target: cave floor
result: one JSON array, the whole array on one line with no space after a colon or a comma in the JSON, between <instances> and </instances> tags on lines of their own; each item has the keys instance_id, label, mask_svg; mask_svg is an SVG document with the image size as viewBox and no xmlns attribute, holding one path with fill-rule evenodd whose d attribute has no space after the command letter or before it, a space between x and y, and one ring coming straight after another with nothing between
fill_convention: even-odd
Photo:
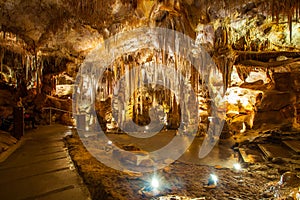
<instances>
[{"instance_id":1,"label":"cave floor","mask_svg":"<svg viewBox=\"0 0 300 200\"><path fill-rule=\"evenodd\" d=\"M192 143L185 153L177 160L187 164L196 164L213 166L217 166L228 168L232 168L233 164L238 163L238 155L234 153L231 147L234 145L234 141L232 139L222 140L217 143L209 154L205 157L201 159L198 157L199 150L203 142L203 138L195 137ZM162 131L158 133L155 137L144 139L137 138L131 137L125 134L107 134L107 137L113 142L125 145L133 145L143 150L148 151L153 151L164 147L167 143L171 141L175 134L175 131L168 130L170 131ZM186 136L179 136L184 140Z\"/></svg>"},{"instance_id":2,"label":"cave floor","mask_svg":"<svg viewBox=\"0 0 300 200\"><path fill-rule=\"evenodd\" d=\"M114 151L107 148L107 141L99 141L98 133L88 133L81 138L74 128L58 125L42 126L26 134L24 144L18 149L5 161L0 164L0 193L1 199L88 199L106 200L165 199L244 199L286 199L291 196L296 198L300 184L300 161L298 151L300 137L298 132L281 132L277 130L273 130L260 133L251 132L235 136L230 139L220 140L215 146L211 153L203 159L198 159L198 152L204 139L196 137L186 152L176 161L164 167L153 172L135 172L127 170L115 170L102 163L91 154L91 149L87 150L83 144L88 141L91 146L95 148L96 153L102 156L112 156ZM150 152L167 144L175 135L175 131L161 131L156 137L136 139L123 134L105 134L110 141L117 144L121 147L133 147L141 151ZM248 157L256 155L260 156L260 160L253 162L244 162L241 148ZM215 174L218 178L217 185L208 185L209 174ZM154 175L160 183L158 190L153 190L150 183ZM242 163L242 170L238 171L232 168L233 164L239 161ZM281 150L287 150L290 154L286 154ZM86 190L90 191L91 198ZM180 136L184 140L186 136ZM235 143L239 143L238 149Z\"/></svg>"},{"instance_id":3,"label":"cave floor","mask_svg":"<svg viewBox=\"0 0 300 200\"><path fill-rule=\"evenodd\" d=\"M83 200L90 199L89 193L86 187L82 182L82 180L78 174L68 154L63 138L70 130L68 127L57 125L51 126L39 126L38 129L30 130L25 132L25 136L22 138L23 144L3 162L0 165L0 199L11 200L25 199L29 200L34 199L44 199L51 200L64 199Z\"/></svg>"},{"instance_id":4,"label":"cave floor","mask_svg":"<svg viewBox=\"0 0 300 200\"><path fill-rule=\"evenodd\" d=\"M257 133L247 133L248 140L237 140L235 136L232 139L220 140L209 155L203 159L198 159L198 151L203 139L199 138L195 138L190 148L178 160L167 166L154 172L147 172L139 173L128 171L125 166L123 171L113 169L100 162L96 159L97 155L101 154L101 159L106 156L112 156L111 150L106 150L107 145L106 141L98 140L99 137L94 133L88 133L79 137L78 133L74 130L73 135L66 137L66 142L68 146L70 154L84 181L87 185L91 193L93 199L172 199L172 195L174 195L173 199L256 199L285 199L289 196L297 194L300 184L299 171L299 159L295 155L292 162L289 158L281 158L275 157L271 161L264 157L264 153L259 149L258 144L268 145L267 141L273 141L278 135L278 133L259 133L263 136L259 138ZM124 147L133 146L134 148L149 151L160 148L168 143L175 133L174 131L163 131L158 134L159 138L135 139L122 134L105 134L114 143L118 143L118 147ZM246 154L250 157L256 155L260 157L259 161L251 162L242 162L243 158L238 148L234 148L237 141L240 143L240 147L245 150ZM153 176L158 177L161 185L158 190L152 190L150 182ZM210 174L214 174L218 176L219 180L217 186L208 186L208 181ZM241 160L243 168L240 172L232 168L233 164ZM299 133L295 134L285 134L288 139L298 139ZM89 151L83 146L82 142L90 145ZM279 182L283 174L289 178L283 178L283 182ZM274 147L281 146L281 143L274 143Z\"/></svg>"}]
</instances>

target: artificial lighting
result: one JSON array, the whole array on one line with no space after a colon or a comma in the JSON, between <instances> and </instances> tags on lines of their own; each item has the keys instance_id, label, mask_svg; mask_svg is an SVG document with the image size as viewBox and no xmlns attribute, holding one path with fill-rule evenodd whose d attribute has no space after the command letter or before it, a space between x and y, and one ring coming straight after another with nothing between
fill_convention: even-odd
<instances>
[{"instance_id":1,"label":"artificial lighting","mask_svg":"<svg viewBox=\"0 0 300 200\"><path fill-rule=\"evenodd\" d=\"M112 141L109 140L107 143L108 145L112 145Z\"/></svg>"},{"instance_id":2,"label":"artificial lighting","mask_svg":"<svg viewBox=\"0 0 300 200\"><path fill-rule=\"evenodd\" d=\"M235 163L233 166L234 169L238 171L240 171L242 168L240 163Z\"/></svg>"},{"instance_id":3,"label":"artificial lighting","mask_svg":"<svg viewBox=\"0 0 300 200\"><path fill-rule=\"evenodd\" d=\"M210 116L209 115L208 119L211 123L212 122L214 117Z\"/></svg>"},{"instance_id":4,"label":"artificial lighting","mask_svg":"<svg viewBox=\"0 0 300 200\"><path fill-rule=\"evenodd\" d=\"M218 181L218 177L216 175L212 174L210 175L213 181L217 182Z\"/></svg>"},{"instance_id":5,"label":"artificial lighting","mask_svg":"<svg viewBox=\"0 0 300 200\"><path fill-rule=\"evenodd\" d=\"M153 189L157 189L159 186L159 182L157 178L153 177L151 183L151 185Z\"/></svg>"},{"instance_id":6,"label":"artificial lighting","mask_svg":"<svg viewBox=\"0 0 300 200\"><path fill-rule=\"evenodd\" d=\"M211 185L217 185L218 179L218 177L216 175L212 174L210 174L210 178L209 178L208 183L209 187Z\"/></svg>"}]
</instances>

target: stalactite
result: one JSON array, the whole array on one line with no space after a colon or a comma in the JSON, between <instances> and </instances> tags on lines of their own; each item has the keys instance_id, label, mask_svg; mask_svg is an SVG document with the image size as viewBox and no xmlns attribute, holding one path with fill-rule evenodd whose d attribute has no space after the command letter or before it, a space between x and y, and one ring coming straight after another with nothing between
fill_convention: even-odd
<instances>
[{"instance_id":1,"label":"stalactite","mask_svg":"<svg viewBox=\"0 0 300 200\"><path fill-rule=\"evenodd\" d=\"M3 72L3 65L4 53L4 49L1 48L0 51L1 56L0 54L1 63L0 64L1 72Z\"/></svg>"},{"instance_id":2,"label":"stalactite","mask_svg":"<svg viewBox=\"0 0 300 200\"><path fill-rule=\"evenodd\" d=\"M298 23L299 11L299 1L296 1L295 9L295 13L296 23Z\"/></svg>"},{"instance_id":3,"label":"stalactite","mask_svg":"<svg viewBox=\"0 0 300 200\"><path fill-rule=\"evenodd\" d=\"M292 24L292 17L293 17L291 13L289 13L288 15L288 19L290 34L290 42L292 42L292 30L293 32L292 27L293 29Z\"/></svg>"},{"instance_id":4,"label":"stalactite","mask_svg":"<svg viewBox=\"0 0 300 200\"><path fill-rule=\"evenodd\" d=\"M42 85L41 85L43 81L43 76L44 64L42 59L41 58L40 65L40 70L39 68L40 72L39 73L40 77L39 78L40 82L39 93L41 93L42 86L41 88Z\"/></svg>"},{"instance_id":5,"label":"stalactite","mask_svg":"<svg viewBox=\"0 0 300 200\"><path fill-rule=\"evenodd\" d=\"M298 15L297 13L298 18L297 19L297 24L300 16L300 2L298 0L297 3L297 7L298 13L297 11Z\"/></svg>"},{"instance_id":6,"label":"stalactite","mask_svg":"<svg viewBox=\"0 0 300 200\"><path fill-rule=\"evenodd\" d=\"M273 22L275 19L275 0L272 0L271 6L272 20Z\"/></svg>"},{"instance_id":7,"label":"stalactite","mask_svg":"<svg viewBox=\"0 0 300 200\"><path fill-rule=\"evenodd\" d=\"M29 66L28 68L29 62L28 56L24 57L26 58L25 69L25 79L27 82L28 78L28 70Z\"/></svg>"},{"instance_id":8,"label":"stalactite","mask_svg":"<svg viewBox=\"0 0 300 200\"><path fill-rule=\"evenodd\" d=\"M276 16L276 23L279 24L280 16L283 15L283 17L287 17L289 29L290 31L290 43L292 40L293 18L295 14L295 19L297 24L298 22L298 21L300 6L299 0L273 0L269 2L271 5L269 7L271 11L272 16L272 20L274 21Z\"/></svg>"}]
</instances>

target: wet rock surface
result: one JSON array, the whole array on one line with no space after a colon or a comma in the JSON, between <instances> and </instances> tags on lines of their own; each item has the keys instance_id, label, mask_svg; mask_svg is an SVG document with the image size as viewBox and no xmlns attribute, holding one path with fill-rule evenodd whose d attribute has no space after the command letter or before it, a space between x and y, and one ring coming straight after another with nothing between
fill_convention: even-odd
<instances>
[{"instance_id":1,"label":"wet rock surface","mask_svg":"<svg viewBox=\"0 0 300 200\"><path fill-rule=\"evenodd\" d=\"M245 163L241 171L217 166L210 166L193 164L189 164L177 161L161 170L159 170L154 173L136 173L124 170L123 172L114 170L106 166L93 157L83 146L80 139L75 132L73 135L66 138L70 154L78 170L88 187L92 195L93 199L171 199L191 199L195 198L216 199L274 199L278 198L283 199L293 198L288 196L294 195L296 200L297 189L300 185L299 178L299 171L295 170L295 165L280 164L263 160L259 163ZM154 174L159 180L162 186L156 191L151 190L151 179ZM210 174L214 174L219 177L216 186L209 186L208 182Z\"/></svg>"}]
</instances>

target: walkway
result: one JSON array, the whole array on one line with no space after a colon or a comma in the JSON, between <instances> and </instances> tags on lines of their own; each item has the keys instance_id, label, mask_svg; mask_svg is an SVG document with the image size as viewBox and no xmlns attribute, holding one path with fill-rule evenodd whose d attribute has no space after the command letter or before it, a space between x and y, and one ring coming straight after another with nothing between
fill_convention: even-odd
<instances>
[{"instance_id":1,"label":"walkway","mask_svg":"<svg viewBox=\"0 0 300 200\"><path fill-rule=\"evenodd\" d=\"M10 156L7 160L0 164L0 199L7 200L31 200L35 199L44 200L85 200L90 199L89 194L81 179L77 173L68 154L67 150L62 139L67 134L72 131L67 127L59 125L53 125L51 126L41 126L34 130L24 136L24 144Z\"/></svg>"}]
</instances>

